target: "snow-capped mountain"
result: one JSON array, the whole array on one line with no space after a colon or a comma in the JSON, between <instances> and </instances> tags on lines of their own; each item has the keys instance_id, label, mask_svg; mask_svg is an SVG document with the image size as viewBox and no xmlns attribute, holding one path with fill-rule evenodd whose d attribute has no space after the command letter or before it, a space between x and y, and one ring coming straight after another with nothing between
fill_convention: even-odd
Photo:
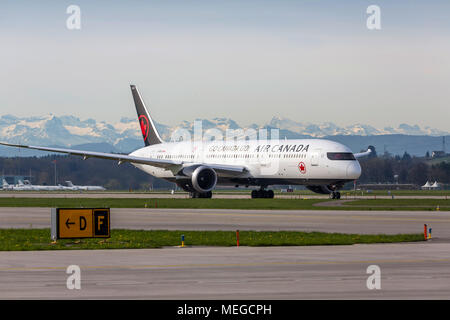
<instances>
[{"instance_id":1,"label":"snow-capped mountain","mask_svg":"<svg viewBox=\"0 0 450 320\"><path fill-rule=\"evenodd\" d=\"M69 146L92 143L106 143L114 147L118 150L128 151L142 145L140 128L136 119L124 118L114 123L109 123L92 119L82 120L73 116L62 116L58 117L50 114L40 117L31 117L21 118L11 115L4 115L0 117L0 140L15 143L48 146ZM228 118L198 119L194 121L200 122L203 131L210 129L218 129L224 133L229 129L235 130L240 129L277 128L281 130L280 137L296 138L304 136L319 137L343 135L348 136L372 136L392 134L442 136L450 133L428 127L422 128L417 125L400 124L397 128L388 127L379 129L369 125L358 124L342 127L330 122L317 124L298 122L286 118L274 117L267 123L260 125L254 124L243 127L233 120ZM180 129L186 129L193 135L195 122L184 121L177 125L171 126L155 123L164 140L170 141L172 133Z\"/></svg>"},{"instance_id":2,"label":"snow-capped mountain","mask_svg":"<svg viewBox=\"0 0 450 320\"><path fill-rule=\"evenodd\" d=\"M423 135L438 136L447 135L450 133L428 127L421 128L417 125L400 124L398 128L386 127L382 129L378 129L372 126L363 124L356 124L343 127L339 127L333 123L329 122L317 125L318 124L304 123L296 122L292 120L278 117L273 117L269 124L272 127L288 130L293 132L300 133L314 137L321 137L337 135L357 135L364 136L379 135L394 134L417 135Z\"/></svg>"}]
</instances>

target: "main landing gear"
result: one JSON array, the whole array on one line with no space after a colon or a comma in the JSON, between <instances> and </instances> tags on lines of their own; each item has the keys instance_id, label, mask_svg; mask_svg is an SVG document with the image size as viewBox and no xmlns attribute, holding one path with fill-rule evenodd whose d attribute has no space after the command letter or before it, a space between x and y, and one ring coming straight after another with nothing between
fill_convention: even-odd
<instances>
[{"instance_id":1,"label":"main landing gear","mask_svg":"<svg viewBox=\"0 0 450 320\"><path fill-rule=\"evenodd\" d=\"M340 199L341 197L341 195L339 191L332 191L329 195L330 199Z\"/></svg>"},{"instance_id":2,"label":"main landing gear","mask_svg":"<svg viewBox=\"0 0 450 320\"><path fill-rule=\"evenodd\" d=\"M274 198L274 194L273 190L267 190L262 189L258 190L252 190L251 194L251 198L253 199L258 198Z\"/></svg>"},{"instance_id":3,"label":"main landing gear","mask_svg":"<svg viewBox=\"0 0 450 320\"><path fill-rule=\"evenodd\" d=\"M191 199L192 198L212 198L212 193L210 190L209 192L204 193L194 192L190 192L189 194Z\"/></svg>"}]
</instances>

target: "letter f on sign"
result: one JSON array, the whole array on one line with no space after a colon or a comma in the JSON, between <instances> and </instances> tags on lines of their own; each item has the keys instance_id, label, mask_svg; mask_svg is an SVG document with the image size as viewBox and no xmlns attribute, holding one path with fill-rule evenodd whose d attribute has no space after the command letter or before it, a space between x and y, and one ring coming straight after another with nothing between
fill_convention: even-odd
<instances>
[{"instance_id":1,"label":"letter f on sign","mask_svg":"<svg viewBox=\"0 0 450 320\"><path fill-rule=\"evenodd\" d=\"M101 225L103 224L104 216L99 216L101 215L97 216L97 230L100 231L101 229Z\"/></svg>"}]
</instances>

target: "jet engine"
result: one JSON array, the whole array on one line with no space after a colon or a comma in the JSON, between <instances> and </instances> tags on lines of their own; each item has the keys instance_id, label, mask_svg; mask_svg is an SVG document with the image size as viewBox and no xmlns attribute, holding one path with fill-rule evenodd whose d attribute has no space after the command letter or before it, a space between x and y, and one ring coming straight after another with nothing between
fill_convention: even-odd
<instances>
[{"instance_id":1,"label":"jet engine","mask_svg":"<svg viewBox=\"0 0 450 320\"><path fill-rule=\"evenodd\" d=\"M197 191L201 193L205 193L213 190L216 185L217 181L217 174L213 169L206 166L199 166L193 171L191 179L193 188Z\"/></svg>"},{"instance_id":2,"label":"jet engine","mask_svg":"<svg viewBox=\"0 0 450 320\"><path fill-rule=\"evenodd\" d=\"M217 183L217 174L214 169L207 166L192 166L184 168L178 175L177 178L178 182L176 183L185 190L191 192L195 191L203 194L212 191L215 187ZM190 179L187 178L190 177Z\"/></svg>"}]
</instances>

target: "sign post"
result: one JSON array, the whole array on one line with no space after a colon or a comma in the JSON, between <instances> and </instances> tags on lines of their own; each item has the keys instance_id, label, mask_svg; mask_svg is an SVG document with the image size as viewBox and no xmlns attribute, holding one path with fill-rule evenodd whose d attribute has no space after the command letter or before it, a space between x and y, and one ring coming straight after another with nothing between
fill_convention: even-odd
<instances>
[{"instance_id":1,"label":"sign post","mask_svg":"<svg viewBox=\"0 0 450 320\"><path fill-rule=\"evenodd\" d=\"M51 237L53 241L60 239L89 238L110 238L110 208L51 208Z\"/></svg>"}]
</instances>

